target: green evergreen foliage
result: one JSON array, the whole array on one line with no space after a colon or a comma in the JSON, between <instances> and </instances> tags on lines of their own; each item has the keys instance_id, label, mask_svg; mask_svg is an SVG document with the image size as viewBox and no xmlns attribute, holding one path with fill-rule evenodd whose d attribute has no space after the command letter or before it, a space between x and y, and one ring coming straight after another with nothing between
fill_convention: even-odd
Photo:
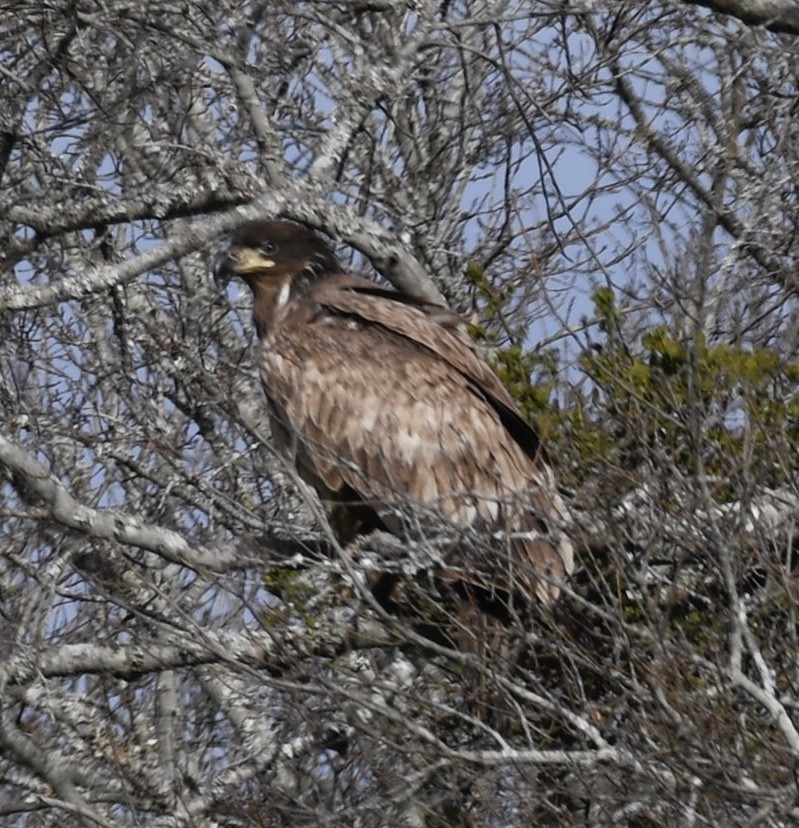
<instances>
[{"instance_id":1,"label":"green evergreen foliage","mask_svg":"<svg viewBox=\"0 0 799 828\"><path fill-rule=\"evenodd\" d=\"M681 470L695 472L700 461L705 473L729 473L744 464L766 484L775 485L774 440L780 437L795 443L799 403L795 392L799 371L799 362L784 360L777 352L767 348L753 350L739 345L708 343L703 334L683 335L662 324L651 326L636 343L626 343L619 329L620 315L611 290L599 289L592 298L605 339L595 350L583 352L579 363L585 379L583 390L573 393L570 406L563 413L570 439L575 441L585 462L617 460L627 469L641 460L643 454L661 446Z\"/></svg>"},{"instance_id":2,"label":"green evergreen foliage","mask_svg":"<svg viewBox=\"0 0 799 828\"><path fill-rule=\"evenodd\" d=\"M486 324L469 326L472 337L488 347L490 363L520 406L522 413L546 438L551 453L558 453L560 478L575 484L585 481L599 464L630 472L646 460L665 454L682 472L720 478L714 494L721 501L739 495L730 489L729 477L747 472L767 486L781 485L792 472L791 458L799 435L799 362L785 359L775 350L728 343L709 343L702 333L684 334L665 324L655 324L629 341L622 328L623 315L611 288L598 288L591 297L603 340L581 354L578 363L579 375L560 405L552 400L558 381L558 359L555 350L535 351L514 340L503 344L494 324L508 298L506 289L495 290L481 265L470 262L465 276L474 289Z\"/></svg>"},{"instance_id":3,"label":"green evergreen foliage","mask_svg":"<svg viewBox=\"0 0 799 828\"><path fill-rule=\"evenodd\" d=\"M470 262L466 269L465 276L468 283L473 286L486 325L469 324L469 332L474 339L487 347L490 364L517 402L523 415L545 435L549 436L557 420L557 410L552 404L552 393L556 385L557 371L557 353L553 350L536 351L524 348L521 341L512 341L499 345L500 337L492 323L500 317L512 292L510 287L495 288L487 277L484 267L477 262Z\"/></svg>"}]
</instances>

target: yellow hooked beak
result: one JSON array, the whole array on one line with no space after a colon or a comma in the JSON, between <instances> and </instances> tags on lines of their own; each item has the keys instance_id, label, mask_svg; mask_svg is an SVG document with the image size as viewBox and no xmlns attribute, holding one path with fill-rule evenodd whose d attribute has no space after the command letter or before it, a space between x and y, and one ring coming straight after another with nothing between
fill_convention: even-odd
<instances>
[{"instance_id":1,"label":"yellow hooked beak","mask_svg":"<svg viewBox=\"0 0 799 828\"><path fill-rule=\"evenodd\" d=\"M234 277L242 277L250 273L261 271L275 267L276 263L274 259L269 258L255 248L245 247L238 247L219 255L213 267L214 279L218 285L224 285Z\"/></svg>"},{"instance_id":2,"label":"yellow hooked beak","mask_svg":"<svg viewBox=\"0 0 799 828\"><path fill-rule=\"evenodd\" d=\"M276 265L274 259L269 258L254 248L245 247L231 250L230 256L233 260L235 269L239 275L243 275L255 271L272 268Z\"/></svg>"}]
</instances>

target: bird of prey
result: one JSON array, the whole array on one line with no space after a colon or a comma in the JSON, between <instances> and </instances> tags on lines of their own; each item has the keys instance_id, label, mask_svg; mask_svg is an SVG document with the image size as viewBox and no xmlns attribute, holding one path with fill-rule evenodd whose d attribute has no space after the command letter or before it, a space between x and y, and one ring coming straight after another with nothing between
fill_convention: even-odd
<instances>
[{"instance_id":1,"label":"bird of prey","mask_svg":"<svg viewBox=\"0 0 799 828\"><path fill-rule=\"evenodd\" d=\"M258 336L257 362L270 408L274 439L318 494L341 545L379 528L405 538L420 527L476 530L489 540L492 554L472 557L455 541L446 561L451 578L492 593L514 594L527 601L553 602L561 582L574 569L574 546L563 530L568 515L537 435L467 333L460 316L446 309L346 273L326 241L305 226L285 221L257 221L239 228L213 268L218 282L239 276L252 290L254 326Z\"/></svg>"}]
</instances>

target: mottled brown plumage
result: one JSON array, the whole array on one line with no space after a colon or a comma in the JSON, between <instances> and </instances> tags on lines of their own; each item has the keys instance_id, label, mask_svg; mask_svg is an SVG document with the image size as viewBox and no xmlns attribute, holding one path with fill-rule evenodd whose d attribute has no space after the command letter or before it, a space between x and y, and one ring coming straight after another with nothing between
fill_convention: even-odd
<instances>
[{"instance_id":1,"label":"mottled brown plumage","mask_svg":"<svg viewBox=\"0 0 799 828\"><path fill-rule=\"evenodd\" d=\"M481 589L534 596L548 603L558 594L557 583L573 570L573 546L562 529L567 513L542 454L537 435L519 413L512 398L480 354L455 313L346 274L325 242L306 228L286 222L255 222L238 230L216 274L240 276L252 289L254 322L261 342L257 358L267 396L272 406L274 432L302 475L319 493L342 543L379 526L402 536L409 513L417 526L473 527L491 534L496 557L493 561L466 559L453 549L450 579L475 584Z\"/></svg>"}]
</instances>

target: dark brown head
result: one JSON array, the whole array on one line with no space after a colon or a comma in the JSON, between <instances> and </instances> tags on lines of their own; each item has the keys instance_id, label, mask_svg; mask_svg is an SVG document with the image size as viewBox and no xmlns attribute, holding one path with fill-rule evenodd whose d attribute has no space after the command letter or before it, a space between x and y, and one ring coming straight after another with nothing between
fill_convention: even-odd
<instances>
[{"instance_id":1,"label":"dark brown head","mask_svg":"<svg viewBox=\"0 0 799 828\"><path fill-rule=\"evenodd\" d=\"M247 283L254 295L253 316L259 335L263 336L278 314L296 297L304 294L311 283L325 276L340 272L341 267L328 244L319 236L305 226L285 221L257 221L242 226L233 234L228 250L219 254L214 265L214 276L217 284L226 284L232 277L239 277Z\"/></svg>"},{"instance_id":2,"label":"dark brown head","mask_svg":"<svg viewBox=\"0 0 799 828\"><path fill-rule=\"evenodd\" d=\"M233 277L242 278L255 292L255 286L260 280L282 281L288 278L291 282L299 278L312 280L327 273L339 272L341 268L328 244L319 236L305 226L285 221L256 221L242 226L233 235L228 250L219 255L214 266L214 275L217 283L223 283Z\"/></svg>"}]
</instances>

